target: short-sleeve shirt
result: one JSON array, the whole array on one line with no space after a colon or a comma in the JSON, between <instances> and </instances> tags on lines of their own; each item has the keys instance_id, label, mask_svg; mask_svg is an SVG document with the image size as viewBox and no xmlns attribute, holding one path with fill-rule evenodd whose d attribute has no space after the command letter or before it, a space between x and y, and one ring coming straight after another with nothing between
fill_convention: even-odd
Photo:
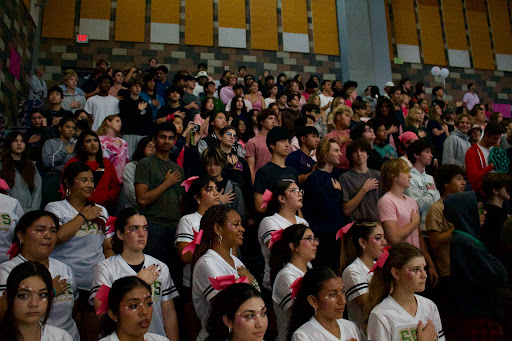
<instances>
[{"instance_id":1,"label":"short-sleeve shirt","mask_svg":"<svg viewBox=\"0 0 512 341\"><path fill-rule=\"evenodd\" d=\"M366 181L370 178L374 178L378 180L379 184L378 188L370 191L366 193L360 203L353 212L349 215L349 219L353 221L359 219L366 218L374 220L378 220L377 207L378 200L381 196L381 189L380 185L381 179L380 172L375 170L370 169L365 173L360 173L356 172L351 169L340 176L340 183L342 187L343 197L343 201L347 202L353 199L361 189Z\"/></svg>"},{"instance_id":2,"label":"short-sleeve shirt","mask_svg":"<svg viewBox=\"0 0 512 341\"><path fill-rule=\"evenodd\" d=\"M266 136L257 135L253 138L249 139L246 146L246 157L252 157L255 159L254 168L255 173L263 166L271 160L272 156L266 144Z\"/></svg>"},{"instance_id":3,"label":"short-sleeve shirt","mask_svg":"<svg viewBox=\"0 0 512 341\"><path fill-rule=\"evenodd\" d=\"M148 332L143 336L145 341L169 341L169 339L160 335ZM120 341L119 337L117 336L116 332L114 332L108 336L101 339L99 340L102 341Z\"/></svg>"},{"instance_id":4,"label":"short-sleeve shirt","mask_svg":"<svg viewBox=\"0 0 512 341\"><path fill-rule=\"evenodd\" d=\"M40 341L71 341L73 340L70 334L66 331L60 328L47 324L45 324L45 325L41 327L41 336Z\"/></svg>"},{"instance_id":5,"label":"short-sleeve shirt","mask_svg":"<svg viewBox=\"0 0 512 341\"><path fill-rule=\"evenodd\" d=\"M164 324L161 303L172 299L178 296L178 291L172 280L168 267L164 263L153 257L145 254L143 268L146 268L154 264L158 266L160 272L158 277L151 286L152 291L153 311L152 319L148 331L154 333L165 336ZM117 255L109 258L98 264L95 270L93 285L93 289L89 298L91 304L102 284L111 287L116 280L125 277L138 275L129 264L123 259L121 255Z\"/></svg>"},{"instance_id":6,"label":"short-sleeve shirt","mask_svg":"<svg viewBox=\"0 0 512 341\"><path fill-rule=\"evenodd\" d=\"M180 181L165 190L161 196L153 202L144 207L143 211L149 223L160 224L172 227L176 226L180 218L180 197L184 191ZM152 155L139 161L137 164L135 176L135 184L144 184L148 186L149 191L161 185L165 180L165 176L170 169L171 173L179 170L182 181L184 178L184 172L182 168L174 162L170 160L164 161L154 155Z\"/></svg>"},{"instance_id":7,"label":"short-sleeve shirt","mask_svg":"<svg viewBox=\"0 0 512 341\"><path fill-rule=\"evenodd\" d=\"M445 232L455 226L444 217L444 204L442 198L433 203L427 212L426 219L426 230L428 231ZM447 242L432 249L433 256L439 276L450 276L450 243Z\"/></svg>"},{"instance_id":8,"label":"short-sleeve shirt","mask_svg":"<svg viewBox=\"0 0 512 341\"><path fill-rule=\"evenodd\" d=\"M69 266L55 259L50 257L48 269L52 278L59 276L61 280L65 279L67 284L67 289L59 295L53 298L53 304L47 322L47 324L64 330L71 335L74 340L80 340L77 325L72 317L72 313L75 301L77 300L79 295L77 283L72 270ZM0 265L0 295L7 289L7 279L12 270L17 266L28 261L20 254L10 260L5 262Z\"/></svg>"},{"instance_id":9,"label":"short-sleeve shirt","mask_svg":"<svg viewBox=\"0 0 512 341\"><path fill-rule=\"evenodd\" d=\"M398 229L400 229L404 226L410 223L411 219L412 210L419 210L416 201L412 198L404 195L402 199L397 197L389 192L387 192L378 202L377 209L378 207L379 221L382 223L386 221L396 221ZM403 241L419 248L420 248L419 239L419 229L414 229Z\"/></svg>"},{"instance_id":10,"label":"short-sleeve shirt","mask_svg":"<svg viewBox=\"0 0 512 341\"><path fill-rule=\"evenodd\" d=\"M430 318L433 323L438 337L438 341L444 341L445 339L440 317L437 307L431 300L418 295L414 295L417 302L417 309L416 316L413 317L390 296L387 297L372 310L370 314L367 328L368 340L373 341L393 341L416 340L417 326L420 320L425 326Z\"/></svg>"},{"instance_id":11,"label":"short-sleeve shirt","mask_svg":"<svg viewBox=\"0 0 512 341\"><path fill-rule=\"evenodd\" d=\"M20 218L23 216L24 212L22 207L18 200L12 197L0 193L0 263L2 263L9 260L9 256L6 254L13 242L14 230Z\"/></svg>"},{"instance_id":12,"label":"short-sleeve shirt","mask_svg":"<svg viewBox=\"0 0 512 341\"><path fill-rule=\"evenodd\" d=\"M369 273L370 270L358 256L343 272L342 277L346 290L346 295L348 314L349 320L353 322L362 330L365 319L365 315L363 307L356 303L355 299L360 296L368 293L369 289L369 283L374 273Z\"/></svg>"},{"instance_id":13,"label":"short-sleeve shirt","mask_svg":"<svg viewBox=\"0 0 512 341\"><path fill-rule=\"evenodd\" d=\"M92 129L93 131L97 131L107 116L119 114L119 101L117 98L110 95L104 96L95 95L86 100L86 104L84 109L88 114L92 115L93 120Z\"/></svg>"},{"instance_id":14,"label":"short-sleeve shirt","mask_svg":"<svg viewBox=\"0 0 512 341\"><path fill-rule=\"evenodd\" d=\"M289 167L281 167L276 164L269 162L259 169L256 173L254 187L255 191L261 194L267 189L271 190L276 183L280 181L287 180L293 181L298 184L298 177L297 172L293 169Z\"/></svg>"},{"instance_id":15,"label":"short-sleeve shirt","mask_svg":"<svg viewBox=\"0 0 512 341\"><path fill-rule=\"evenodd\" d=\"M56 246L51 255L54 258L70 266L76 277L79 289L88 290L92 289L93 274L95 266L105 259L103 251L103 244L105 239L113 235L109 235L100 227L96 221L85 221L75 235L69 240ZM58 218L61 226L67 223L76 217L79 212L66 200L49 203L44 210L54 213ZM100 207L102 211L100 219L104 220L105 223L108 218L108 214L105 208L97 204L95 206Z\"/></svg>"},{"instance_id":16,"label":"short-sleeve shirt","mask_svg":"<svg viewBox=\"0 0 512 341\"><path fill-rule=\"evenodd\" d=\"M179 221L176 232L175 240L174 245L176 246L178 242L183 242L188 243L192 242L194 238L194 231L199 233L200 227L200 223L202 216L197 212L183 216ZM191 264L186 264L183 268L183 286L190 287L191 275Z\"/></svg>"},{"instance_id":17,"label":"short-sleeve shirt","mask_svg":"<svg viewBox=\"0 0 512 341\"><path fill-rule=\"evenodd\" d=\"M298 149L288 155L285 161L286 166L294 169L297 173L299 175L307 174L312 172L314 167L316 163L310 156L305 154L302 150Z\"/></svg>"},{"instance_id":18,"label":"short-sleeve shirt","mask_svg":"<svg viewBox=\"0 0 512 341\"><path fill-rule=\"evenodd\" d=\"M475 93L467 92L463 97L462 103L466 103L468 110L470 110L476 105L480 103L480 101L479 96Z\"/></svg>"},{"instance_id":19,"label":"short-sleeve shirt","mask_svg":"<svg viewBox=\"0 0 512 341\"><path fill-rule=\"evenodd\" d=\"M354 338L357 340L362 340L361 335L357 327L353 322L343 319L336 320L341 334L339 339L337 338L327 330L312 316L311 319L295 331L290 341L334 341L347 340Z\"/></svg>"}]
</instances>

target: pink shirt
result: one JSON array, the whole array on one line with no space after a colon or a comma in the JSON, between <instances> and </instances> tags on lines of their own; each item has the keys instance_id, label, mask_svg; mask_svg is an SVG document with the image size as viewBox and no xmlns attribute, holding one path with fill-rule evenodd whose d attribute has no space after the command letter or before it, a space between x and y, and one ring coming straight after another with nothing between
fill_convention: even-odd
<instances>
[{"instance_id":1,"label":"pink shirt","mask_svg":"<svg viewBox=\"0 0 512 341\"><path fill-rule=\"evenodd\" d=\"M380 222L382 223L386 221L397 221L398 229L400 229L404 226L410 223L411 219L412 210L419 210L416 201L411 197L404 195L402 199L399 198L387 191L378 202L377 208ZM409 234L406 238L402 241L420 248L419 237L419 227Z\"/></svg>"},{"instance_id":2,"label":"pink shirt","mask_svg":"<svg viewBox=\"0 0 512 341\"><path fill-rule=\"evenodd\" d=\"M116 170L118 178L121 184L123 180L122 175L126 165L129 160L128 153L128 145L126 141L121 138L117 137L114 138L107 135L103 135L99 137L103 153L103 157L107 159L112 162Z\"/></svg>"},{"instance_id":3,"label":"pink shirt","mask_svg":"<svg viewBox=\"0 0 512 341\"><path fill-rule=\"evenodd\" d=\"M247 142L246 151L246 157L254 157L255 161L254 172L256 173L259 168L260 168L271 160L272 156L266 144L266 136L258 135L251 139Z\"/></svg>"},{"instance_id":4,"label":"pink shirt","mask_svg":"<svg viewBox=\"0 0 512 341\"><path fill-rule=\"evenodd\" d=\"M346 148L348 144L348 142L347 142L340 146L340 147L342 155L341 154L340 161L340 165L337 167L344 169L349 169L351 168L346 153ZM329 138L332 137L336 139L337 139L344 136L350 135L350 129L346 129L341 131L334 130L325 136L325 138Z\"/></svg>"}]
</instances>

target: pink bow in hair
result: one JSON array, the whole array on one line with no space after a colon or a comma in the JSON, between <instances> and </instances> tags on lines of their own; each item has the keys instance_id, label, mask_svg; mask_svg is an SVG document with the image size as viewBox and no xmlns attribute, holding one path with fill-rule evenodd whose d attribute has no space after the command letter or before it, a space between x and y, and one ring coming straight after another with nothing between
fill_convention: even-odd
<instances>
[{"instance_id":1,"label":"pink bow in hair","mask_svg":"<svg viewBox=\"0 0 512 341\"><path fill-rule=\"evenodd\" d=\"M66 190L63 184L61 183L63 182L60 182L59 187L58 194L59 192L62 196L61 200L62 198L63 200L66 196Z\"/></svg>"},{"instance_id":2,"label":"pink bow in hair","mask_svg":"<svg viewBox=\"0 0 512 341\"><path fill-rule=\"evenodd\" d=\"M109 229L107 230L107 234L109 233L113 233L115 230L115 223L117 219L117 217L111 216L107 219L105 226Z\"/></svg>"},{"instance_id":3,"label":"pink bow in hair","mask_svg":"<svg viewBox=\"0 0 512 341\"><path fill-rule=\"evenodd\" d=\"M292 283L290 287L291 291L291 298L294 299L297 295L301 287L303 279L303 277L299 277Z\"/></svg>"},{"instance_id":4,"label":"pink bow in hair","mask_svg":"<svg viewBox=\"0 0 512 341\"><path fill-rule=\"evenodd\" d=\"M348 232L355 222L355 221L346 225L340 229L338 231L336 234L336 240L341 239L343 239L343 236Z\"/></svg>"},{"instance_id":5,"label":"pink bow in hair","mask_svg":"<svg viewBox=\"0 0 512 341\"><path fill-rule=\"evenodd\" d=\"M271 233L271 239L269 243L269 248L270 248L278 241L282 238L282 236L284 229L278 229L280 230L276 230L272 232Z\"/></svg>"},{"instance_id":6,"label":"pink bow in hair","mask_svg":"<svg viewBox=\"0 0 512 341\"><path fill-rule=\"evenodd\" d=\"M185 192L188 192L192 184L195 180L199 178L198 176L192 176L182 182L181 186L185 187Z\"/></svg>"},{"instance_id":7,"label":"pink bow in hair","mask_svg":"<svg viewBox=\"0 0 512 341\"><path fill-rule=\"evenodd\" d=\"M95 297L101 302L101 303L96 313L96 315L100 315L107 312L108 308L108 297L110 289L111 288L104 284L102 284Z\"/></svg>"},{"instance_id":8,"label":"pink bow in hair","mask_svg":"<svg viewBox=\"0 0 512 341\"><path fill-rule=\"evenodd\" d=\"M201 230L198 232L196 232L195 230L193 231L194 235L193 241L192 241L183 249L182 254L183 255L188 252L190 251L192 254L194 253L197 246L198 245L202 242L201 241L203 234L203 232L205 231Z\"/></svg>"},{"instance_id":9,"label":"pink bow in hair","mask_svg":"<svg viewBox=\"0 0 512 341\"><path fill-rule=\"evenodd\" d=\"M386 246L384 249L383 253L380 255L378 259L368 273L374 272L375 271L377 267L383 268L384 265L386 261L389 256L389 252L388 251L390 248L390 246Z\"/></svg>"},{"instance_id":10,"label":"pink bow in hair","mask_svg":"<svg viewBox=\"0 0 512 341\"><path fill-rule=\"evenodd\" d=\"M168 114L166 119L168 120L166 121L173 121L175 119L175 115L173 114Z\"/></svg>"},{"instance_id":11,"label":"pink bow in hair","mask_svg":"<svg viewBox=\"0 0 512 341\"><path fill-rule=\"evenodd\" d=\"M266 189L262 196L262 200L263 198L260 208L262 209L267 207L270 200L272 199L273 195L271 191L267 189Z\"/></svg>"},{"instance_id":12,"label":"pink bow in hair","mask_svg":"<svg viewBox=\"0 0 512 341\"><path fill-rule=\"evenodd\" d=\"M235 283L244 283L249 284L247 277L241 277L237 279L236 279L234 275L227 275L225 276L221 276L214 278L209 277L210 282L213 289L220 291Z\"/></svg>"},{"instance_id":13,"label":"pink bow in hair","mask_svg":"<svg viewBox=\"0 0 512 341\"><path fill-rule=\"evenodd\" d=\"M20 246L19 242L14 242L9 249L6 254L7 255L9 255L9 260L10 260L15 257L20 253Z\"/></svg>"},{"instance_id":14,"label":"pink bow in hair","mask_svg":"<svg viewBox=\"0 0 512 341\"><path fill-rule=\"evenodd\" d=\"M2 190L6 191L10 189L10 188L5 180L0 178L0 190Z\"/></svg>"}]
</instances>

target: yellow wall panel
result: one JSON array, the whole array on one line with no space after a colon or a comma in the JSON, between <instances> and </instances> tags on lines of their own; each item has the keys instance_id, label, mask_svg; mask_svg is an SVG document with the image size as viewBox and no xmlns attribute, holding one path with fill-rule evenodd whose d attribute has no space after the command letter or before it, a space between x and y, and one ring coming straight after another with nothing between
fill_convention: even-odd
<instances>
[{"instance_id":1,"label":"yellow wall panel","mask_svg":"<svg viewBox=\"0 0 512 341\"><path fill-rule=\"evenodd\" d=\"M245 0L218 0L218 17L219 27L237 28L242 29L246 29L246 15Z\"/></svg>"},{"instance_id":2,"label":"yellow wall panel","mask_svg":"<svg viewBox=\"0 0 512 341\"><path fill-rule=\"evenodd\" d=\"M75 0L52 0L48 1L48 5L44 7L42 31L42 37L53 38L73 38L74 34L75 3Z\"/></svg>"},{"instance_id":3,"label":"yellow wall panel","mask_svg":"<svg viewBox=\"0 0 512 341\"><path fill-rule=\"evenodd\" d=\"M339 55L339 42L338 37L337 16L335 0L313 0L311 3L313 29L314 49L314 53L318 54L333 55Z\"/></svg>"},{"instance_id":4,"label":"yellow wall panel","mask_svg":"<svg viewBox=\"0 0 512 341\"><path fill-rule=\"evenodd\" d=\"M81 0L80 18L95 19L99 19L110 20L111 6L111 0Z\"/></svg>"},{"instance_id":5,"label":"yellow wall panel","mask_svg":"<svg viewBox=\"0 0 512 341\"><path fill-rule=\"evenodd\" d=\"M468 50L465 22L463 10L462 0L442 0L442 6L444 21L445 32L448 49L463 50Z\"/></svg>"},{"instance_id":6,"label":"yellow wall panel","mask_svg":"<svg viewBox=\"0 0 512 341\"><path fill-rule=\"evenodd\" d=\"M383 0L385 5L386 23L387 27L388 39L388 43L390 56L390 60L393 60L394 58L394 54L392 40L392 27L390 21L390 16L389 11L388 0Z\"/></svg>"},{"instance_id":7,"label":"yellow wall panel","mask_svg":"<svg viewBox=\"0 0 512 341\"><path fill-rule=\"evenodd\" d=\"M425 64L442 65L446 65L445 51L438 5L437 0L418 0L418 9L422 46Z\"/></svg>"},{"instance_id":8,"label":"yellow wall panel","mask_svg":"<svg viewBox=\"0 0 512 341\"><path fill-rule=\"evenodd\" d=\"M507 54L512 55L512 30L510 24L510 19L507 4L507 0L488 0L488 5L489 13L492 29L493 40L496 53L499 54Z\"/></svg>"},{"instance_id":9,"label":"yellow wall panel","mask_svg":"<svg viewBox=\"0 0 512 341\"><path fill-rule=\"evenodd\" d=\"M395 36L395 40L396 44L402 44L409 45L418 46L418 42L416 24L414 5L414 2L410 0L392 0L393 20Z\"/></svg>"},{"instance_id":10,"label":"yellow wall panel","mask_svg":"<svg viewBox=\"0 0 512 341\"><path fill-rule=\"evenodd\" d=\"M278 38L277 15L277 7L276 0L250 0L250 8L251 48L255 49L270 50L278 51Z\"/></svg>"},{"instance_id":11,"label":"yellow wall panel","mask_svg":"<svg viewBox=\"0 0 512 341\"><path fill-rule=\"evenodd\" d=\"M116 9L115 36L115 41L144 42L145 34L145 12L146 0L117 0Z\"/></svg>"},{"instance_id":12,"label":"yellow wall panel","mask_svg":"<svg viewBox=\"0 0 512 341\"><path fill-rule=\"evenodd\" d=\"M471 47L474 68L491 70L495 69L493 55L491 47L485 2L478 0L466 0L466 14L468 23Z\"/></svg>"},{"instance_id":13,"label":"yellow wall panel","mask_svg":"<svg viewBox=\"0 0 512 341\"><path fill-rule=\"evenodd\" d=\"M283 32L302 34L308 34L309 32L308 26L307 9L307 5L306 0L282 0L282 8L281 12Z\"/></svg>"},{"instance_id":14,"label":"yellow wall panel","mask_svg":"<svg viewBox=\"0 0 512 341\"><path fill-rule=\"evenodd\" d=\"M192 45L213 46L213 0L194 0L185 2L185 44Z\"/></svg>"},{"instance_id":15,"label":"yellow wall panel","mask_svg":"<svg viewBox=\"0 0 512 341\"><path fill-rule=\"evenodd\" d=\"M151 0L151 22L159 23L176 24L180 24L180 13L181 7L180 0Z\"/></svg>"}]
</instances>

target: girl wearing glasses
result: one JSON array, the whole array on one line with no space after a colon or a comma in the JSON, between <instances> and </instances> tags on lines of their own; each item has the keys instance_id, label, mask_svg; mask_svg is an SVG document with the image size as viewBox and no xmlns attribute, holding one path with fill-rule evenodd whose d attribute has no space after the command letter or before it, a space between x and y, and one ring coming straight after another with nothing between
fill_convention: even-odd
<instances>
[{"instance_id":1,"label":"girl wearing glasses","mask_svg":"<svg viewBox=\"0 0 512 341\"><path fill-rule=\"evenodd\" d=\"M163 341L168 340L168 338L148 331L153 325L156 309L152 299L152 287L143 280L134 276L129 276L118 279L114 282L108 296L108 314L104 318L104 335L108 335L99 341L139 340L140 341Z\"/></svg>"},{"instance_id":2,"label":"girl wearing glasses","mask_svg":"<svg viewBox=\"0 0 512 341\"><path fill-rule=\"evenodd\" d=\"M206 328L207 323L211 310L211 300L220 292L212 286L210 278L214 279L223 276L231 275L237 278L246 277L248 283L252 283L256 287L258 285L252 274L246 269L244 265L238 258L231 254L231 249L239 247L243 244L244 234L245 230L241 224L241 217L236 211L226 206L220 205L215 205L207 210L201 219L200 229L204 231L201 241L195 250L193 258L192 287L192 297L196 313L201 321L201 330L197 340L204 340L208 335Z\"/></svg>"},{"instance_id":3,"label":"girl wearing glasses","mask_svg":"<svg viewBox=\"0 0 512 341\"><path fill-rule=\"evenodd\" d=\"M316 253L319 241L308 227L302 224L295 224L284 230L280 239L272 245L270 257L271 281L273 284L273 292L272 296L275 316L276 315L278 331L277 341L282 341L286 340L287 333L291 311L295 296L292 285L297 279L303 277L311 266L310 261L316 258Z\"/></svg>"},{"instance_id":4,"label":"girl wearing glasses","mask_svg":"<svg viewBox=\"0 0 512 341\"><path fill-rule=\"evenodd\" d=\"M93 286L89 302L93 303L97 312L103 301L96 296L102 285L112 287L113 283L120 278L130 276L136 276L148 284L151 288L153 307L153 313L149 330L151 332L174 340L178 339L178 322L173 299L179 295L170 275L168 267L162 262L151 256L144 254L143 251L147 243L148 227L146 218L134 208L125 208L120 213L115 222L115 233L112 239L112 247L115 255L99 263L95 270Z\"/></svg>"},{"instance_id":5,"label":"girl wearing glasses","mask_svg":"<svg viewBox=\"0 0 512 341\"><path fill-rule=\"evenodd\" d=\"M357 327L353 322L343 319L343 314L346 302L344 284L340 274L328 267L318 266L307 271L302 280L293 306L288 333L288 337L292 341L311 341L322 340L337 341L341 340L346 341L362 340L360 333Z\"/></svg>"},{"instance_id":6,"label":"girl wearing glasses","mask_svg":"<svg viewBox=\"0 0 512 341\"><path fill-rule=\"evenodd\" d=\"M15 229L13 241L19 248L19 253L10 255L15 257L1 264L0 267L0 295L8 290L8 278L15 267L22 263L31 262L36 262L41 264L48 269L53 280L53 288L55 289L52 306L47 322L50 325L63 329L69 333L75 341L80 339L73 312L77 303L78 295L78 286L71 268L67 265L49 256L56 246L59 227L58 218L52 213L41 210L37 210L26 213L20 220Z\"/></svg>"},{"instance_id":7,"label":"girl wearing glasses","mask_svg":"<svg viewBox=\"0 0 512 341\"><path fill-rule=\"evenodd\" d=\"M89 201L94 189L94 182L93 173L89 166L81 162L76 162L69 165L64 171L62 177L62 187L66 196L63 200L49 203L44 210L54 213L59 220L60 226L57 233L57 245L52 253L52 257L70 266L76 277L80 294L79 307L82 319L81 324L81 338L97 337L100 329L99 321L94 314L94 308L88 304L88 297L92 286L94 267L111 254L111 235L107 235L105 227L108 214L105 208Z\"/></svg>"},{"instance_id":8,"label":"girl wearing glasses","mask_svg":"<svg viewBox=\"0 0 512 341\"><path fill-rule=\"evenodd\" d=\"M270 269L269 262L270 250L268 246L271 239L271 233L278 230L283 229L295 224L301 224L309 226L308 222L295 214L302 206L303 193L294 181L279 181L273 188L272 193L272 197L269 202L266 210L267 216L260 223L258 231L258 238L265 263L264 275L262 284L264 288L271 292L272 288L270 280Z\"/></svg>"}]
</instances>

